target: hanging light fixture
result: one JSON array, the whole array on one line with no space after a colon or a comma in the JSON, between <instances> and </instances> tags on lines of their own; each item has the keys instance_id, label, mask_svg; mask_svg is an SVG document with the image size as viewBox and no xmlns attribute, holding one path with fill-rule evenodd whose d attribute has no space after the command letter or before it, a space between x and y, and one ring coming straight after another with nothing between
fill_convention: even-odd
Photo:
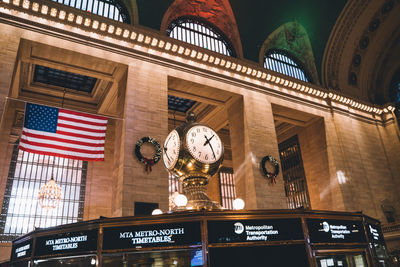
<instances>
[{"instance_id":1,"label":"hanging light fixture","mask_svg":"<svg viewBox=\"0 0 400 267\"><path fill-rule=\"evenodd\" d=\"M43 209L50 210L55 208L58 206L61 199L61 187L57 184L53 178L53 174L51 178L42 188L41 188L38 194L38 200L40 205Z\"/></svg>"}]
</instances>

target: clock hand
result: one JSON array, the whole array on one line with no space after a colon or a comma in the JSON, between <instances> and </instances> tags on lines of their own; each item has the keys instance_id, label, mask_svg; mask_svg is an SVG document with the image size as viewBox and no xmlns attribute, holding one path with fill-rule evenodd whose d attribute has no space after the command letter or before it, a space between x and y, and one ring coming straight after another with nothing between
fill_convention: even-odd
<instances>
[{"instance_id":1,"label":"clock hand","mask_svg":"<svg viewBox=\"0 0 400 267\"><path fill-rule=\"evenodd\" d=\"M209 144L209 143L214 136L213 134L209 140L205 134L204 137L206 138L206 142L202 145L205 146L208 144Z\"/></svg>"},{"instance_id":2,"label":"clock hand","mask_svg":"<svg viewBox=\"0 0 400 267\"><path fill-rule=\"evenodd\" d=\"M172 161L171 160L168 155L167 152L167 147L164 147L164 152L167 157L168 161ZM169 141L169 140L168 139L168 141Z\"/></svg>"},{"instance_id":3,"label":"clock hand","mask_svg":"<svg viewBox=\"0 0 400 267\"><path fill-rule=\"evenodd\" d=\"M209 145L212 151L214 158L215 160L216 158L216 157L212 146L210 142L208 142ZM208 139L211 140L211 139L212 138Z\"/></svg>"}]
</instances>

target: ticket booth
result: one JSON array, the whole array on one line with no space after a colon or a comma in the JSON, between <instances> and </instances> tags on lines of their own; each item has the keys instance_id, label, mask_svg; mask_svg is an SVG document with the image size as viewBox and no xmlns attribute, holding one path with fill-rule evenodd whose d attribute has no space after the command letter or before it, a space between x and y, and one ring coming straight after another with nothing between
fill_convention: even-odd
<instances>
[{"instance_id":1,"label":"ticket booth","mask_svg":"<svg viewBox=\"0 0 400 267\"><path fill-rule=\"evenodd\" d=\"M357 267L372 266L388 266L385 246L379 222L360 213L352 213L294 210L258 210L256 211L188 211L152 216L111 218L88 221L45 229L38 229L17 239L13 243L11 259L11 266L119 266L125 267L176 266L309 266L327 267L332 266Z\"/></svg>"}]
</instances>

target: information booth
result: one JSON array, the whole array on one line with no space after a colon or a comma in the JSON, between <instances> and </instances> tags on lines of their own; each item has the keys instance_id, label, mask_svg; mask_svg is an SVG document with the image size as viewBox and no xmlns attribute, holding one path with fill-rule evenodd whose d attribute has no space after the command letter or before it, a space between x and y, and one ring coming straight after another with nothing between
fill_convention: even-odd
<instances>
[{"instance_id":1,"label":"information booth","mask_svg":"<svg viewBox=\"0 0 400 267\"><path fill-rule=\"evenodd\" d=\"M387 266L385 246L379 222L361 213L352 213L298 210L258 210L256 211L189 211L150 216L134 217L104 218L44 229L38 229L16 239L13 243L11 259L11 266L122 266L126 267L171 266L314 266L322 267L335 266L353 267L372 266Z\"/></svg>"}]
</instances>

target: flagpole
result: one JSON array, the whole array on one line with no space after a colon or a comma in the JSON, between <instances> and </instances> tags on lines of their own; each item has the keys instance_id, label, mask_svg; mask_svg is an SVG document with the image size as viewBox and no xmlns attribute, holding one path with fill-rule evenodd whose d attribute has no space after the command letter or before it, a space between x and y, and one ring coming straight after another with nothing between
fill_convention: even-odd
<instances>
[{"instance_id":1,"label":"flagpole","mask_svg":"<svg viewBox=\"0 0 400 267\"><path fill-rule=\"evenodd\" d=\"M30 103L40 105L45 105L49 107L57 108L61 108L53 104L47 104L41 103L37 101L33 101L29 100L30 101L22 100L20 99L7 96L6 99L13 100L13 101L17 101L25 103ZM121 118L113 116L100 114L87 112L85 111L78 111L84 113L91 115L100 116L110 119L119 120L126 120L123 118ZM68 109L71 110L73 109Z\"/></svg>"}]
</instances>

